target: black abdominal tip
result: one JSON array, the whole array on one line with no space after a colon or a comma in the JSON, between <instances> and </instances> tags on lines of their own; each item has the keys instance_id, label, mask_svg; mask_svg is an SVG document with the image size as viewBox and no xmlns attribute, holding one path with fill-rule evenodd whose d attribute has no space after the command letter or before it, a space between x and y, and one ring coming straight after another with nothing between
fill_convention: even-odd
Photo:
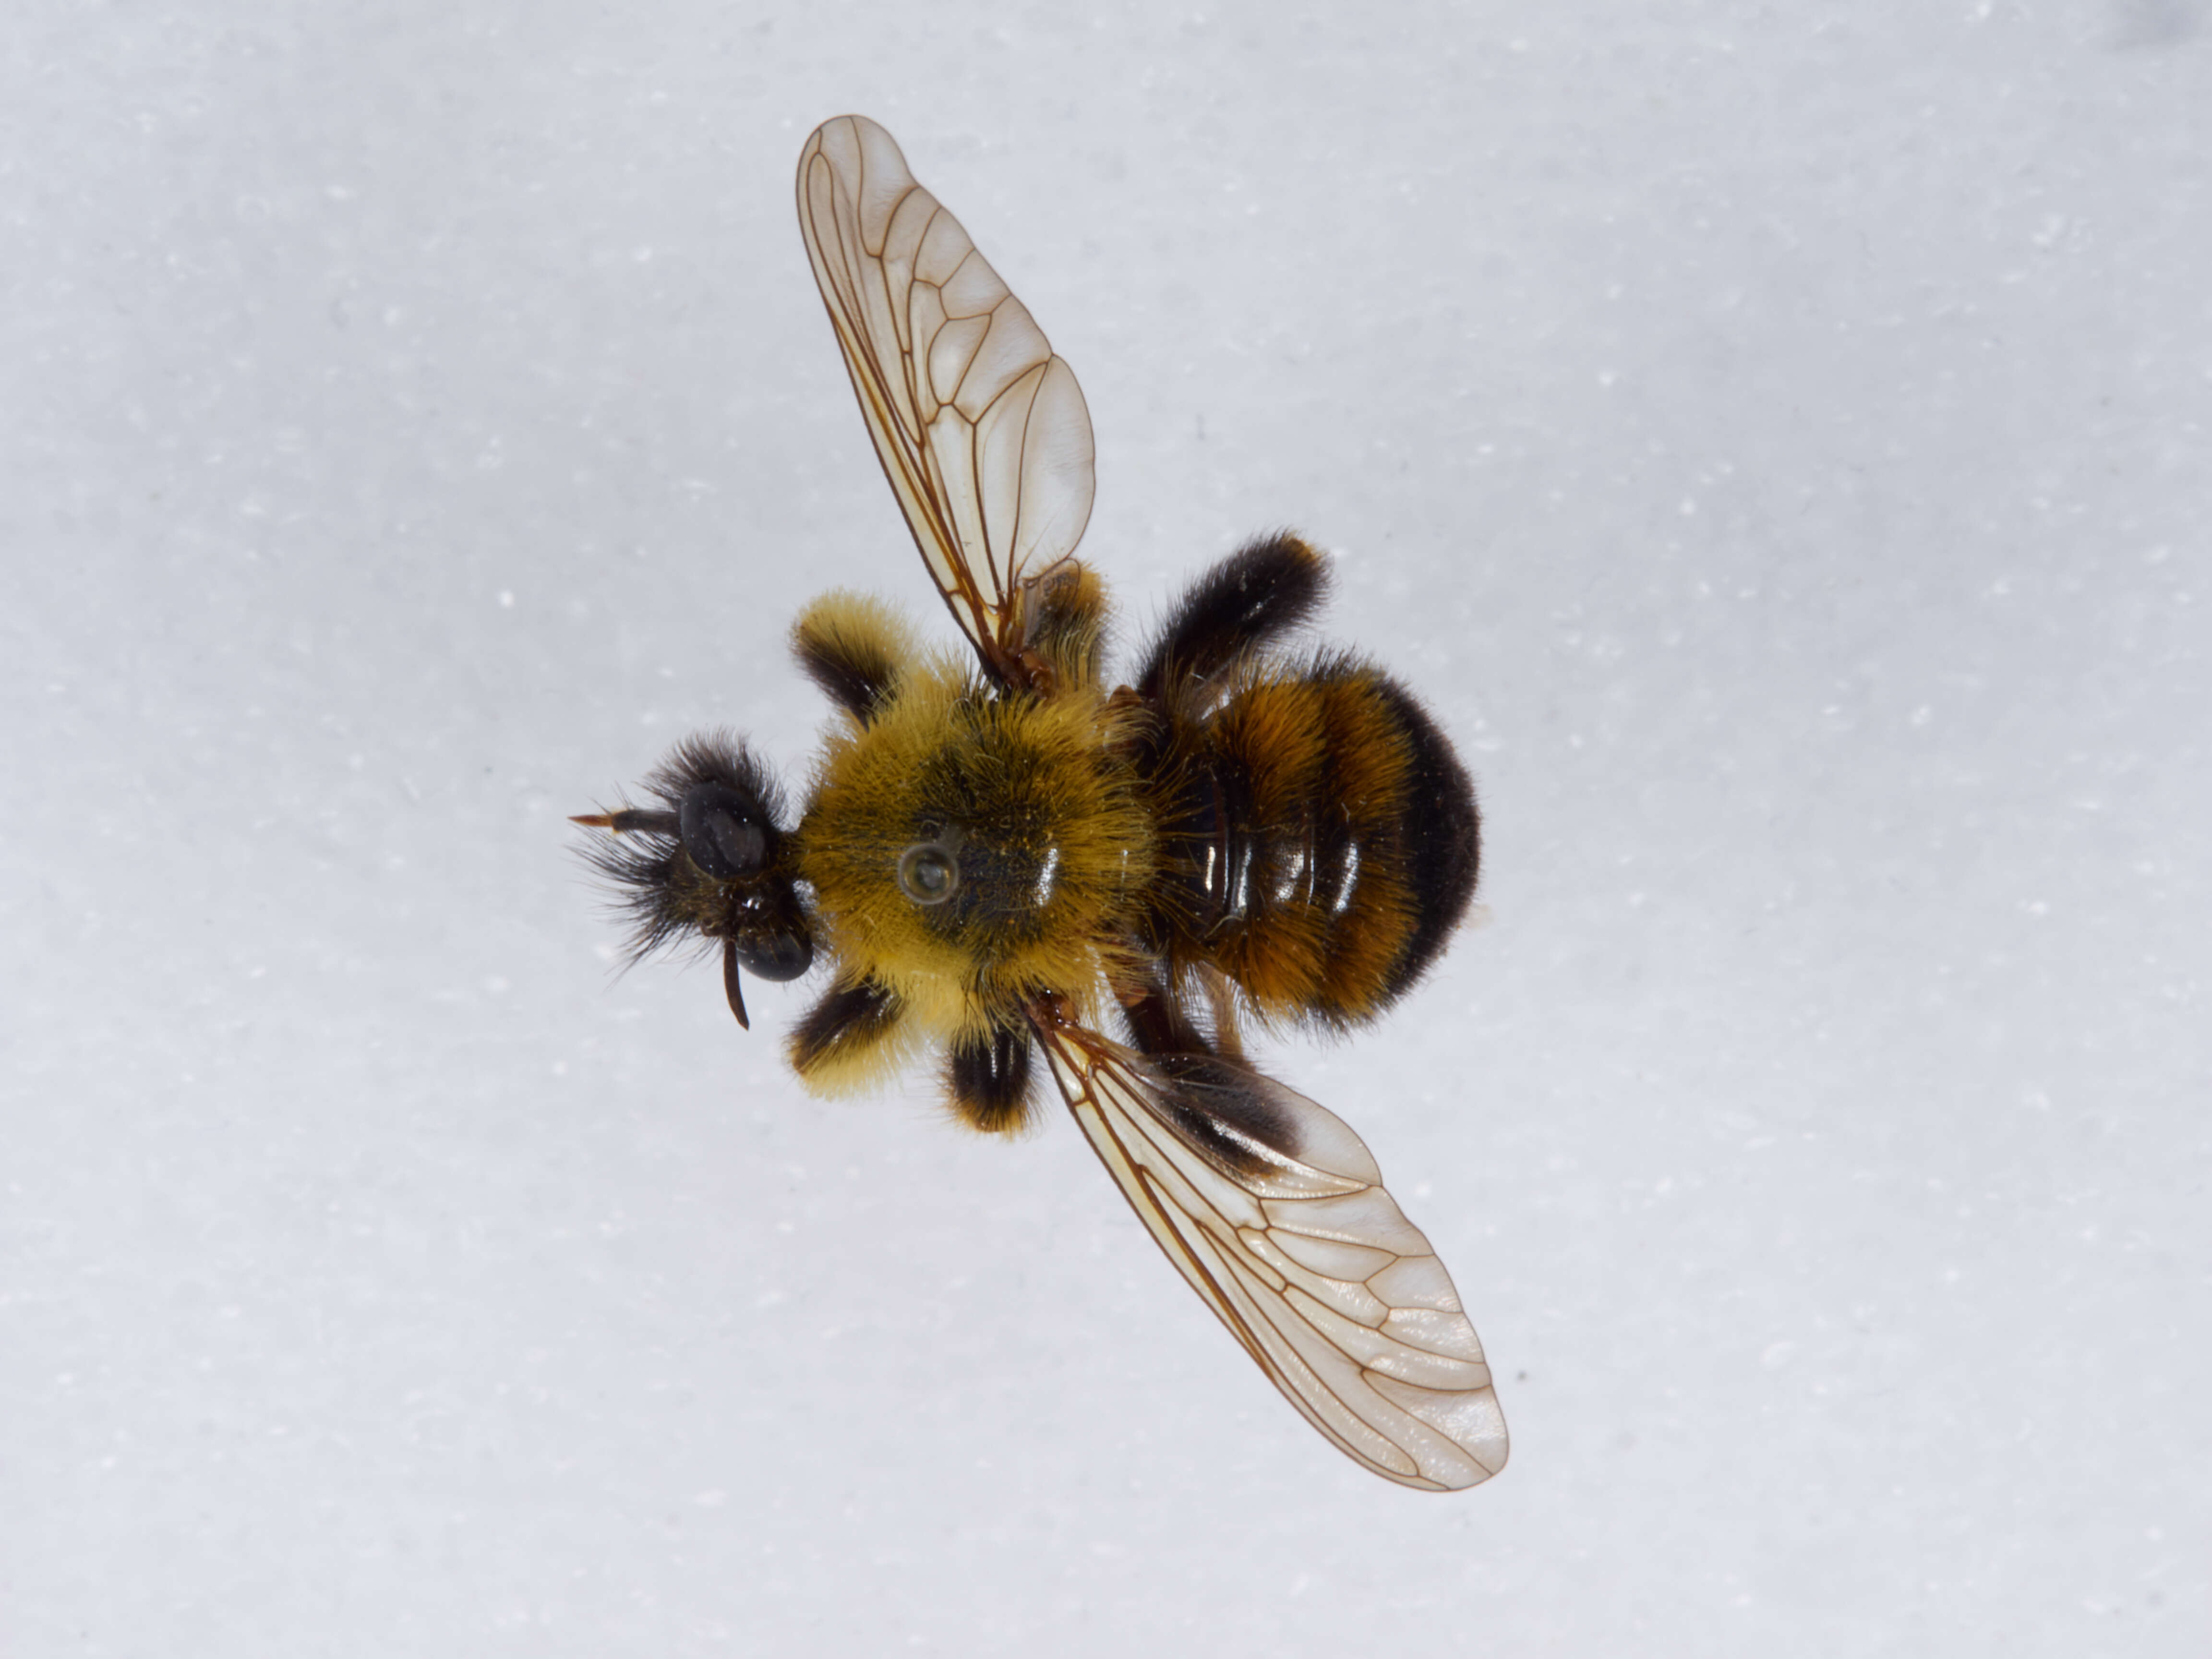
<instances>
[{"instance_id":1,"label":"black abdominal tip","mask_svg":"<svg viewBox=\"0 0 2212 1659\"><path fill-rule=\"evenodd\" d=\"M723 955L724 983L729 1006L740 1027L749 1030L750 1024L740 990L738 959L734 940L726 939Z\"/></svg>"}]
</instances>

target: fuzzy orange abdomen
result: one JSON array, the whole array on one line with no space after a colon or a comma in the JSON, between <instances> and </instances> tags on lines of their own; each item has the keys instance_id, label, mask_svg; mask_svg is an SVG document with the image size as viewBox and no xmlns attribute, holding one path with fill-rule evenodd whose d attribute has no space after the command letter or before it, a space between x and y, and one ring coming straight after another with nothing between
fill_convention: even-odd
<instances>
[{"instance_id":1,"label":"fuzzy orange abdomen","mask_svg":"<svg viewBox=\"0 0 2212 1659\"><path fill-rule=\"evenodd\" d=\"M1182 966L1200 962L1231 976L1263 1016L1347 1025L1376 1015L1425 969L1466 911L1479 866L1479 823L1471 781L1425 712L1395 681L1358 661L1328 660L1302 674L1252 679L1170 746L1178 757L1161 845L1167 953Z\"/></svg>"}]
</instances>

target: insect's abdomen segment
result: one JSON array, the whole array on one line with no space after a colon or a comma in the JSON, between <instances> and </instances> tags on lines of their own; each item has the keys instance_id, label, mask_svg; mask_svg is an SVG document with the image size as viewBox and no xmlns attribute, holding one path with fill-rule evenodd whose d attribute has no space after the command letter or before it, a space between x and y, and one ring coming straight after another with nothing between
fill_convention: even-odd
<instances>
[{"instance_id":1,"label":"insect's abdomen segment","mask_svg":"<svg viewBox=\"0 0 2212 1659\"><path fill-rule=\"evenodd\" d=\"M1474 888L1479 860L1479 823L1471 780L1428 716L1403 689L1365 664L1332 660L1305 674L1248 683L1176 746L1185 755L1164 847L1171 890L1170 956L1183 963L1203 962L1231 975L1264 1015L1349 1024L1376 1014L1424 971L1462 916Z\"/></svg>"}]
</instances>

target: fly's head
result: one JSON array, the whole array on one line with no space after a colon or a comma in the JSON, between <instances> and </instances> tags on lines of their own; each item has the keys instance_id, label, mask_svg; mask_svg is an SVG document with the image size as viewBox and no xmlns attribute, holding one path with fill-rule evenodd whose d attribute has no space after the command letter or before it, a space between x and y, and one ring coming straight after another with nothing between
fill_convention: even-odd
<instances>
[{"instance_id":1,"label":"fly's head","mask_svg":"<svg viewBox=\"0 0 2212 1659\"><path fill-rule=\"evenodd\" d=\"M797 858L780 788L763 766L738 741L723 734L688 738L646 781L645 789L663 805L578 816L573 821L611 834L587 854L595 867L613 883L635 926L629 949L633 962L690 938L720 947L728 1001L740 1025L750 1025L739 988L740 968L772 982L791 981L807 972L814 956L810 914L798 888Z\"/></svg>"}]
</instances>

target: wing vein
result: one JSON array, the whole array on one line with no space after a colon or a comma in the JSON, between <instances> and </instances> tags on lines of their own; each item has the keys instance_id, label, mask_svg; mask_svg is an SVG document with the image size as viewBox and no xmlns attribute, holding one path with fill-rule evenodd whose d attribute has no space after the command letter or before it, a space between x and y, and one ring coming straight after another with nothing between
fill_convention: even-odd
<instances>
[{"instance_id":1,"label":"wing vein","mask_svg":"<svg viewBox=\"0 0 2212 1659\"><path fill-rule=\"evenodd\" d=\"M1389 1479L1425 1490L1453 1490L1479 1483L1504 1465L1506 1437L1481 1352L1440 1264L1379 1185L1315 1181L1312 1198L1267 1197L1204 1156L1175 1116L1205 1109L1187 1095L1167 1105L1173 1085L1127 1048L1038 1012L1032 1019L1071 1111L1127 1202L1178 1271L1285 1396L1339 1449ZM1287 1124L1282 1157L1309 1147L1336 1150L1332 1160L1371 1170L1371 1160L1339 1120L1304 1097L1250 1073ZM1357 1279L1333 1278L1276 1244L1282 1212L1331 1238L1350 1236L1351 1260L1391 1259ZM1246 1238L1241 1215L1267 1247L1264 1252Z\"/></svg>"},{"instance_id":2,"label":"wing vein","mask_svg":"<svg viewBox=\"0 0 2212 1659\"><path fill-rule=\"evenodd\" d=\"M890 136L865 118L846 116L823 124L803 148L797 183L800 225L813 270L880 463L935 586L988 671L1005 684L1024 684L1018 660L1026 597L1036 578L1072 554L1088 520L1094 488L1095 448L1081 392L1031 318L947 210L916 182ZM932 355L942 339L949 386L934 384ZM1009 411L1013 397L1029 399L1017 422ZM949 313L948 289L962 314Z\"/></svg>"}]
</instances>

